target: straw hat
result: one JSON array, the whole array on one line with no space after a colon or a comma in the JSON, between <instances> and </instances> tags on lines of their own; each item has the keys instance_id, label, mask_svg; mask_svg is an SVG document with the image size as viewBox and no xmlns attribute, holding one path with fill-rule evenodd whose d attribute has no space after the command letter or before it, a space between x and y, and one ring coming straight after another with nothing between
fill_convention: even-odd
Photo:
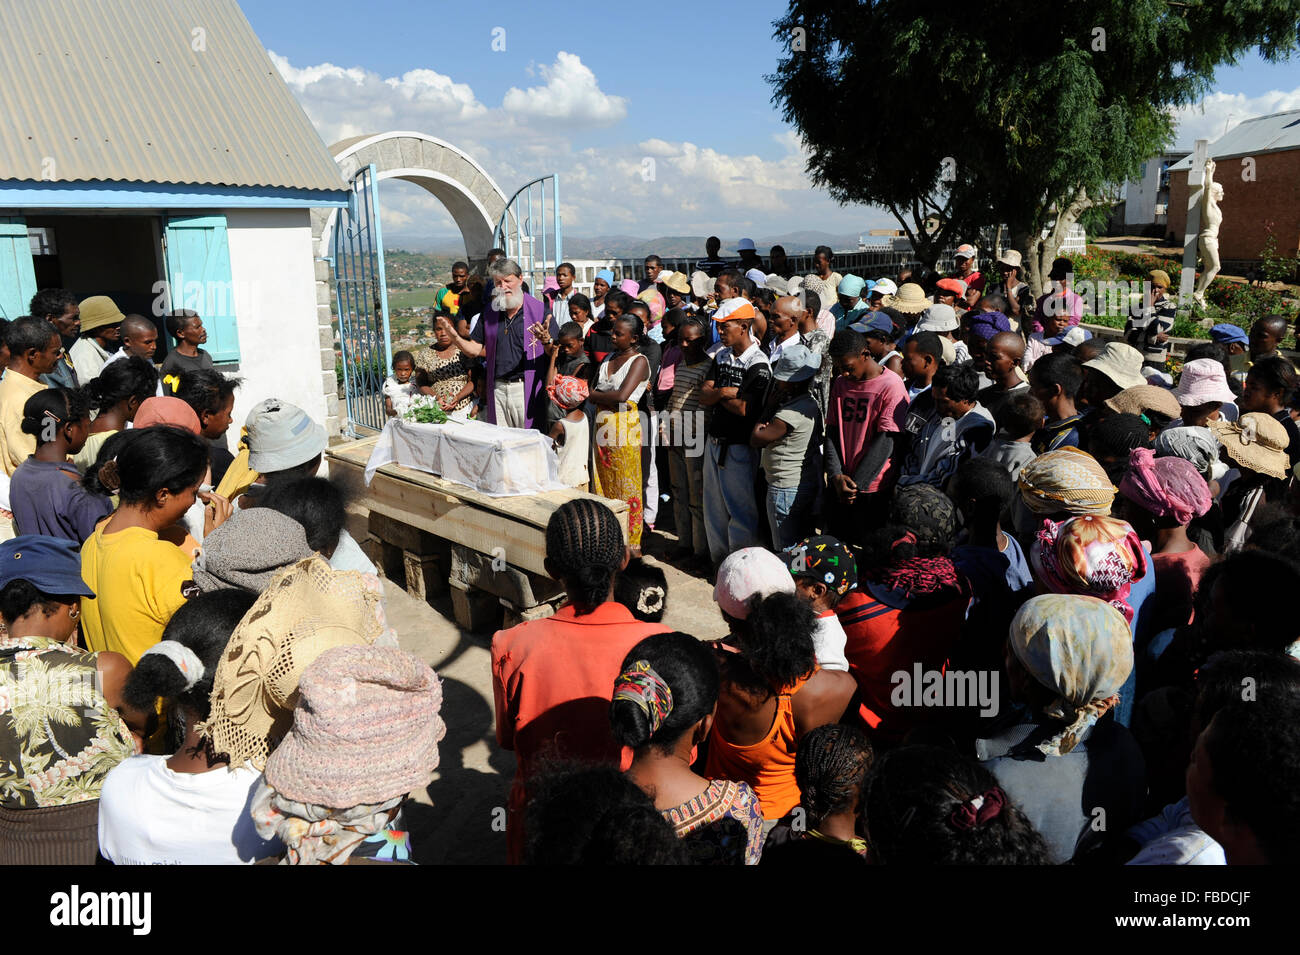
<instances>
[{"instance_id":1,"label":"straw hat","mask_svg":"<svg viewBox=\"0 0 1300 955\"><path fill-rule=\"evenodd\" d=\"M250 764L263 771L269 754L290 729L302 672L330 647L372 643L390 632L387 628L378 578L353 571L333 571L324 559L315 554L278 574L237 626L215 671L209 720L198 729L210 740L216 753L229 755L231 769Z\"/></svg>"},{"instance_id":2,"label":"straw hat","mask_svg":"<svg viewBox=\"0 0 1300 955\"><path fill-rule=\"evenodd\" d=\"M1101 355L1084 363L1084 368L1092 368L1104 374L1122 389L1134 388L1148 383L1141 373L1143 362L1142 353L1126 343L1113 341L1106 344Z\"/></svg>"},{"instance_id":3,"label":"straw hat","mask_svg":"<svg viewBox=\"0 0 1300 955\"><path fill-rule=\"evenodd\" d=\"M674 271L667 273L666 277L661 274L659 280L664 286L682 295L691 295L691 288L686 276L680 273Z\"/></svg>"},{"instance_id":4,"label":"straw hat","mask_svg":"<svg viewBox=\"0 0 1300 955\"><path fill-rule=\"evenodd\" d=\"M898 291L886 304L894 310L907 314L920 314L932 305L919 284L909 282L903 284Z\"/></svg>"},{"instance_id":5,"label":"straw hat","mask_svg":"<svg viewBox=\"0 0 1300 955\"><path fill-rule=\"evenodd\" d=\"M1267 413L1254 412L1241 415L1237 423L1221 419L1209 422L1208 426L1233 461L1241 466L1278 479L1285 479L1289 473L1290 464L1287 449L1289 441L1284 425Z\"/></svg>"},{"instance_id":6,"label":"straw hat","mask_svg":"<svg viewBox=\"0 0 1300 955\"><path fill-rule=\"evenodd\" d=\"M1145 384L1135 387L1127 388L1104 403L1116 413L1127 413L1142 416L1149 412L1155 412L1172 420L1181 417L1182 409L1178 400L1171 391L1154 385Z\"/></svg>"},{"instance_id":7,"label":"straw hat","mask_svg":"<svg viewBox=\"0 0 1300 955\"><path fill-rule=\"evenodd\" d=\"M693 272L690 278L690 285L693 296L699 298L707 298L714 290L714 280L708 276L704 271L698 271Z\"/></svg>"}]
</instances>

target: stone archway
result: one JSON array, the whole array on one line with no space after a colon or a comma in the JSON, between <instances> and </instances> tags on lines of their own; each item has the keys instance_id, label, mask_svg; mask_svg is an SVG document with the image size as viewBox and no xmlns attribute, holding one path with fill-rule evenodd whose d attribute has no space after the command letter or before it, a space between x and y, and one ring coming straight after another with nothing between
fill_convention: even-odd
<instances>
[{"instance_id":1,"label":"stone archway","mask_svg":"<svg viewBox=\"0 0 1300 955\"><path fill-rule=\"evenodd\" d=\"M335 144L329 148L344 178L349 181L364 165L375 164L378 180L397 178L417 184L439 200L448 210L464 238L467 258L472 271L481 271L492 243L495 228L506 208L507 199L490 175L473 159L452 144L423 133L408 131L392 131L353 137ZM318 258L328 258L334 253L330 246L337 209L315 209L312 216L313 236Z\"/></svg>"}]
</instances>

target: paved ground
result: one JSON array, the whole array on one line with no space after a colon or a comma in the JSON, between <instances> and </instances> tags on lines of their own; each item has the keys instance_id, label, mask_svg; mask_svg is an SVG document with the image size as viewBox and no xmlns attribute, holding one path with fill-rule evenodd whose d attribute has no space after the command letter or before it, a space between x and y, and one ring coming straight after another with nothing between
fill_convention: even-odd
<instances>
[{"instance_id":1,"label":"paved ground","mask_svg":"<svg viewBox=\"0 0 1300 955\"><path fill-rule=\"evenodd\" d=\"M489 649L492 633L466 633L455 624L447 598L431 605L410 596L393 582L386 582L386 605L390 624L397 630L402 646L428 662L441 677L444 697L442 711L448 732L440 747L440 769L426 792L414 795L407 809L416 860L422 864L502 864L505 858L504 809L509 782L514 770L514 756L496 746ZM688 576L660 560L670 584L665 625L704 638L719 638L726 629L712 597L712 588L706 581ZM647 553L652 557L673 547L673 538L647 534Z\"/></svg>"}]
</instances>

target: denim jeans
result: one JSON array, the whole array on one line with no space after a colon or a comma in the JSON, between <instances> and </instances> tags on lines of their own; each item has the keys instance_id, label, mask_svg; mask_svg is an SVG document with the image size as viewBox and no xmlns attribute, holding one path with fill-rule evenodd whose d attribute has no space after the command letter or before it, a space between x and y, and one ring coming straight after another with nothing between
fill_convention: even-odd
<instances>
[{"instance_id":1,"label":"denim jeans","mask_svg":"<svg viewBox=\"0 0 1300 955\"><path fill-rule=\"evenodd\" d=\"M710 557L716 565L735 550L760 544L757 533L759 510L754 488L759 453L744 444L733 443L727 446L725 462L720 460L723 444L711 438L708 443L704 472L704 519Z\"/></svg>"},{"instance_id":2,"label":"denim jeans","mask_svg":"<svg viewBox=\"0 0 1300 955\"><path fill-rule=\"evenodd\" d=\"M812 515L819 488L811 481L800 486L787 488L768 487L766 498L767 513L775 550L781 551L812 535Z\"/></svg>"}]
</instances>

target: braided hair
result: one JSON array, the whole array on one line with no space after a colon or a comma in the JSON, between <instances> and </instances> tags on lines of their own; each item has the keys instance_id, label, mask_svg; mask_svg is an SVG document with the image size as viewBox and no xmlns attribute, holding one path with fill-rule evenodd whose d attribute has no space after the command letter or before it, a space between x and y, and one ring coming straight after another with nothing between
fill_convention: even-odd
<instances>
[{"instance_id":1,"label":"braided hair","mask_svg":"<svg viewBox=\"0 0 1300 955\"><path fill-rule=\"evenodd\" d=\"M999 787L997 778L975 760L944 748L926 745L908 745L885 754L870 770L863 802L865 829L874 861L887 865L1017 865L1050 864L1049 850L1042 836L1014 803L1007 800L995 815L965 827L954 819L961 810Z\"/></svg>"},{"instance_id":2,"label":"braided hair","mask_svg":"<svg viewBox=\"0 0 1300 955\"><path fill-rule=\"evenodd\" d=\"M874 756L870 741L858 728L846 725L830 724L813 729L800 743L796 754L795 777L801 794L800 803L807 814L809 827L815 828L833 813L857 809Z\"/></svg>"},{"instance_id":3,"label":"braided hair","mask_svg":"<svg viewBox=\"0 0 1300 955\"><path fill-rule=\"evenodd\" d=\"M554 576L563 583L577 615L587 615L609 598L615 575L624 561L625 545L621 525L611 509L598 501L588 498L568 501L555 511L548 523L546 533L546 554Z\"/></svg>"}]
</instances>

